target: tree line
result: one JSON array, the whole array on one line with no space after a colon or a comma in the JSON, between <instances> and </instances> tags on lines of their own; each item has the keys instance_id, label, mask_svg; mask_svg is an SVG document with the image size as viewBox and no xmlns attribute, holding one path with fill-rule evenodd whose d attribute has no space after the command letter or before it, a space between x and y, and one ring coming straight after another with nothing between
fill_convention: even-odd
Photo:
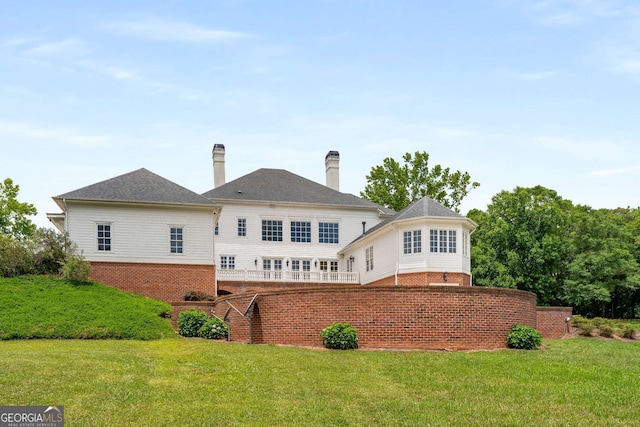
<instances>
[{"instance_id":1,"label":"tree line","mask_svg":"<svg viewBox=\"0 0 640 427\"><path fill-rule=\"evenodd\" d=\"M529 188L517 187L512 191L502 191L495 195L485 211L473 209L466 215L479 225L472 235L471 261L474 285L519 289L536 293L539 305L552 305L573 306L576 313L591 317L634 318L640 313L640 210L636 208L596 209L582 205L576 205L558 195L556 191L540 186ZM480 183L472 182L468 172L452 171L439 165L429 167L427 152L417 152L412 156L409 152L403 156L403 164L391 158L384 159L383 164L372 168L362 197L398 211L425 196L429 197L457 211L462 199Z\"/></svg>"}]
</instances>

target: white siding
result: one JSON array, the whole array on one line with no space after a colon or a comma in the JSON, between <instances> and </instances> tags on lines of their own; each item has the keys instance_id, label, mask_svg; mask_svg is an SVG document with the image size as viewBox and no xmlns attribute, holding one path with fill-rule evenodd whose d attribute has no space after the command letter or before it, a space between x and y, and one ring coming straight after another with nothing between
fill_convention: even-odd
<instances>
[{"instance_id":1,"label":"white siding","mask_svg":"<svg viewBox=\"0 0 640 427\"><path fill-rule=\"evenodd\" d=\"M322 260L339 260L339 271L346 271L346 261L338 258L338 252L362 233L362 222L366 221L367 230L383 220L377 213L358 209L321 208L290 205L248 204L223 202L223 207L219 221L219 234L216 238L216 263L220 261L220 256L235 256L235 269L262 269L262 260L266 258L283 259L283 269L288 269L286 261L292 259L311 260L311 271L318 270L314 262ZM262 241L262 219L271 220L282 220L283 230L283 238L282 242ZM291 221L305 221L311 223L311 243L291 242ZM339 224L339 240L338 244L319 243L319 222L334 222ZM246 237L238 237L237 232L237 221L240 217L246 219Z\"/></svg>"},{"instance_id":2,"label":"white siding","mask_svg":"<svg viewBox=\"0 0 640 427\"><path fill-rule=\"evenodd\" d=\"M213 264L213 228L214 216L212 211L197 209L158 207L146 205L135 205L119 206L107 204L89 204L75 203L67 201L67 230L71 239L87 260L94 261L135 262L182 264ZM111 251L98 251L97 246L97 223L111 223ZM183 228L184 249L182 254L170 254L170 226Z\"/></svg>"}]
</instances>

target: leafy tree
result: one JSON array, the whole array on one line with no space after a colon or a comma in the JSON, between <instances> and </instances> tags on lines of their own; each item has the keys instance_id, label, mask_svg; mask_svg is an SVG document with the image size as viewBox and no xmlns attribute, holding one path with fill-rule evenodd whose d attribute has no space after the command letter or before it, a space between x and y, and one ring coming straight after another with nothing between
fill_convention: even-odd
<instances>
[{"instance_id":1,"label":"leafy tree","mask_svg":"<svg viewBox=\"0 0 640 427\"><path fill-rule=\"evenodd\" d=\"M453 172L448 168L444 168L440 165L429 168L429 154L425 152L416 152L413 156L407 152L403 157L403 164L389 157L384 159L382 164L372 168L370 174L366 176L367 184L364 191L360 193L363 198L397 211L426 196L454 210L459 212L459 205L471 190L479 186L478 182L471 182L470 175L466 172L457 171Z\"/></svg>"},{"instance_id":2,"label":"leafy tree","mask_svg":"<svg viewBox=\"0 0 640 427\"><path fill-rule=\"evenodd\" d=\"M562 281L566 260L570 250L568 237L572 202L562 199L555 191L539 186L531 188L516 187L512 192L502 191L493 197L486 213L475 210L469 213L469 217L478 223L479 227L472 236L474 248L472 254L474 283L479 284L512 287L537 293L539 305L557 304L561 299L559 285Z\"/></svg>"},{"instance_id":3,"label":"leafy tree","mask_svg":"<svg viewBox=\"0 0 640 427\"><path fill-rule=\"evenodd\" d=\"M0 235L9 236L18 239L23 239L35 233L36 227L28 217L37 213L36 207L32 204L24 202L19 202L17 198L19 191L19 186L14 184L10 178L6 178L4 182L0 182Z\"/></svg>"}]
</instances>

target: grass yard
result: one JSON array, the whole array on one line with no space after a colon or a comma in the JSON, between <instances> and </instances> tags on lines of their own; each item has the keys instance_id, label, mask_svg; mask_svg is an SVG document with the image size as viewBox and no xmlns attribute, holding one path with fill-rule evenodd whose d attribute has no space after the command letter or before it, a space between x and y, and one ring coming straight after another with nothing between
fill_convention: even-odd
<instances>
[{"instance_id":1,"label":"grass yard","mask_svg":"<svg viewBox=\"0 0 640 427\"><path fill-rule=\"evenodd\" d=\"M584 338L545 341L545 350L527 351L507 350L471 353L360 351L326 351L284 347L247 345L174 337L154 341L90 340L40 340L0 342L0 403L4 405L64 405L67 426L207 426L228 425L443 426L640 426L640 384L639 343Z\"/></svg>"},{"instance_id":2,"label":"grass yard","mask_svg":"<svg viewBox=\"0 0 640 427\"><path fill-rule=\"evenodd\" d=\"M161 318L160 314L171 310L170 305L163 302L120 291L95 282L77 283L63 279L44 276L21 276L10 278L0 278L0 340L42 338L75 338L156 339L175 335L169 320Z\"/></svg>"}]
</instances>

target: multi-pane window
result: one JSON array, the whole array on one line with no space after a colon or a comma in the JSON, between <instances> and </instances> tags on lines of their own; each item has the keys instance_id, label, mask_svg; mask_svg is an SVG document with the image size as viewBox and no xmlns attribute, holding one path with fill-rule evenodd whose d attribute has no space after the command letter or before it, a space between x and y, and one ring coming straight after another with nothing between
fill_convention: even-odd
<instances>
[{"instance_id":1,"label":"multi-pane window","mask_svg":"<svg viewBox=\"0 0 640 427\"><path fill-rule=\"evenodd\" d=\"M435 252L446 253L457 253L457 234L456 230L430 230L430 252L435 253Z\"/></svg>"},{"instance_id":2,"label":"multi-pane window","mask_svg":"<svg viewBox=\"0 0 640 427\"><path fill-rule=\"evenodd\" d=\"M111 224L97 224L97 242L99 251L111 251Z\"/></svg>"},{"instance_id":3,"label":"multi-pane window","mask_svg":"<svg viewBox=\"0 0 640 427\"><path fill-rule=\"evenodd\" d=\"M311 243L311 222L299 221L291 221L291 242L300 242Z\"/></svg>"},{"instance_id":4,"label":"multi-pane window","mask_svg":"<svg viewBox=\"0 0 640 427\"><path fill-rule=\"evenodd\" d=\"M272 265L271 261L273 260L269 259L263 259L263 270L271 270L271 265Z\"/></svg>"},{"instance_id":5,"label":"multi-pane window","mask_svg":"<svg viewBox=\"0 0 640 427\"><path fill-rule=\"evenodd\" d=\"M403 233L403 240L404 254L421 253L422 249L421 236L421 230L415 230L413 231L407 231Z\"/></svg>"},{"instance_id":6,"label":"multi-pane window","mask_svg":"<svg viewBox=\"0 0 640 427\"><path fill-rule=\"evenodd\" d=\"M183 227L170 227L170 253L175 254L183 254Z\"/></svg>"},{"instance_id":7,"label":"multi-pane window","mask_svg":"<svg viewBox=\"0 0 640 427\"><path fill-rule=\"evenodd\" d=\"M235 268L235 256L230 256L224 255L220 257L220 267L221 269L225 269L234 270Z\"/></svg>"},{"instance_id":8,"label":"multi-pane window","mask_svg":"<svg viewBox=\"0 0 640 427\"><path fill-rule=\"evenodd\" d=\"M247 229L246 218L238 218L237 221L237 236L240 237L245 237L247 232Z\"/></svg>"},{"instance_id":9,"label":"multi-pane window","mask_svg":"<svg viewBox=\"0 0 640 427\"><path fill-rule=\"evenodd\" d=\"M319 243L339 243L339 227L338 223L320 222L319 225Z\"/></svg>"},{"instance_id":10,"label":"multi-pane window","mask_svg":"<svg viewBox=\"0 0 640 427\"><path fill-rule=\"evenodd\" d=\"M321 260L320 263L320 271L326 272L328 271L333 272L337 272L338 270L338 262L336 261L331 261Z\"/></svg>"},{"instance_id":11,"label":"multi-pane window","mask_svg":"<svg viewBox=\"0 0 640 427\"><path fill-rule=\"evenodd\" d=\"M262 220L262 241L283 241L283 229L282 220Z\"/></svg>"},{"instance_id":12,"label":"multi-pane window","mask_svg":"<svg viewBox=\"0 0 640 427\"><path fill-rule=\"evenodd\" d=\"M219 226L217 222L214 229L214 235L217 236L219 235Z\"/></svg>"},{"instance_id":13,"label":"multi-pane window","mask_svg":"<svg viewBox=\"0 0 640 427\"><path fill-rule=\"evenodd\" d=\"M373 270L374 266L373 260L373 246L365 249L365 255L366 271L370 271Z\"/></svg>"}]
</instances>

